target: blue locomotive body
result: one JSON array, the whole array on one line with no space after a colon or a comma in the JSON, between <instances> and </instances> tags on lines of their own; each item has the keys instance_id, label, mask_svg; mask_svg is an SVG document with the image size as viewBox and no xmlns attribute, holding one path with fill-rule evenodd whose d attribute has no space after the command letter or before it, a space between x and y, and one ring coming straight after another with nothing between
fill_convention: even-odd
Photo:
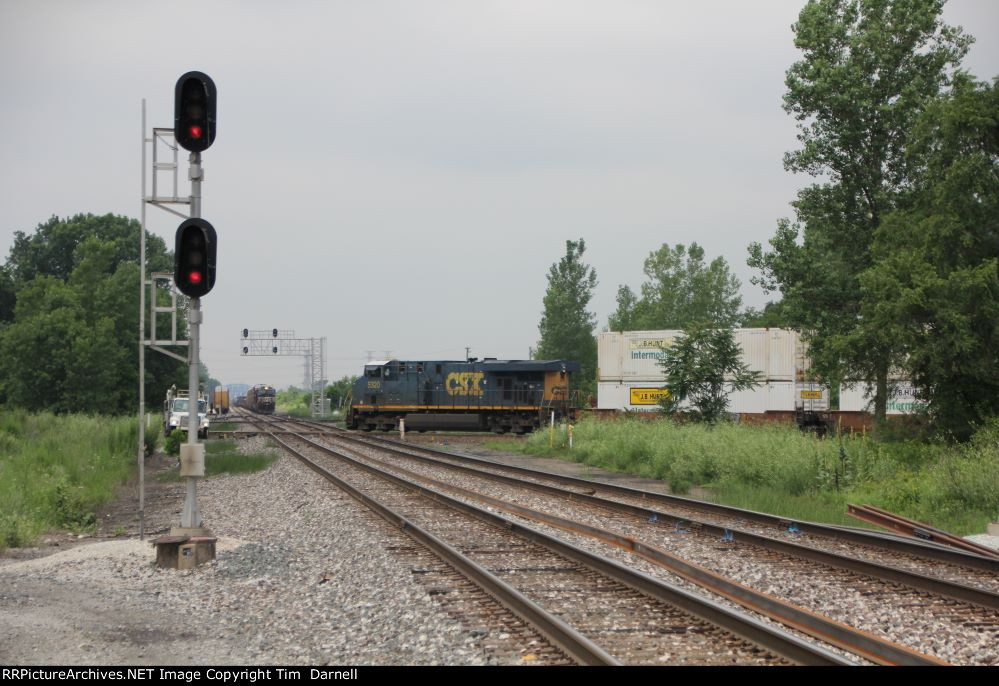
<instances>
[{"instance_id":1,"label":"blue locomotive body","mask_svg":"<svg viewBox=\"0 0 999 686\"><path fill-rule=\"evenodd\" d=\"M554 413L556 418L573 417L578 406L575 396L569 392L570 375L579 372L580 364L571 361L501 360L487 358L480 361L406 361L392 360L367 363L362 376L355 382L346 421L348 428L388 430L399 427L399 420L405 420L405 428L414 430L441 429L524 433L538 427Z\"/></svg>"}]
</instances>

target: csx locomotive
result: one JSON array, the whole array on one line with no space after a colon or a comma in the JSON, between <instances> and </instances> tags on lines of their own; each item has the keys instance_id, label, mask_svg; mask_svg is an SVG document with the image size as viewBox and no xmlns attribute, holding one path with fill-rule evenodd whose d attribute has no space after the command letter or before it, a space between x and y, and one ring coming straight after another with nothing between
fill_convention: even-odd
<instances>
[{"instance_id":1,"label":"csx locomotive","mask_svg":"<svg viewBox=\"0 0 999 686\"><path fill-rule=\"evenodd\" d=\"M365 365L363 375L353 384L350 405L346 418L346 427L368 431L375 429L386 431L399 427L399 420L405 420L406 429L418 430L437 429L526 433L549 421L550 417L573 419L578 408L578 394L569 392L570 375L580 371L580 363L563 360L502 360L487 358L482 360L456 361L374 361Z\"/></svg>"}]
</instances>

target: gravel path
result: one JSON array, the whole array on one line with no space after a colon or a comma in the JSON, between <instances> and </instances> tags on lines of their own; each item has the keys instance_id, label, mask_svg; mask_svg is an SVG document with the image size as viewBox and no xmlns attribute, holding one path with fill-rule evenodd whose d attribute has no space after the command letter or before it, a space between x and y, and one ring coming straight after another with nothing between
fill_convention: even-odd
<instances>
[{"instance_id":1,"label":"gravel path","mask_svg":"<svg viewBox=\"0 0 999 686\"><path fill-rule=\"evenodd\" d=\"M154 552L148 541L118 540L82 545L41 558L7 562L0 566L0 664L174 664L191 661L198 664L488 664L496 661L485 648L489 633L480 626L469 628L445 614L416 580L404 561L386 548L409 544L409 540L292 459L283 455L268 471L251 475L216 478L200 482L199 500L205 521L219 538L217 561L188 573L155 568Z\"/></svg>"}]
</instances>

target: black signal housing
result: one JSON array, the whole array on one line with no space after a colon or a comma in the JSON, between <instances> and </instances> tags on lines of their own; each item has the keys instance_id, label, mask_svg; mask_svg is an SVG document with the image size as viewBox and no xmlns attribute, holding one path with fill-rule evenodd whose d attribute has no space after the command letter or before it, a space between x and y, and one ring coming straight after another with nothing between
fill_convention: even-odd
<instances>
[{"instance_id":1,"label":"black signal housing","mask_svg":"<svg viewBox=\"0 0 999 686\"><path fill-rule=\"evenodd\" d=\"M216 277L217 236L216 231L210 223L200 218L190 218L181 223L177 230L175 238L175 262L174 277L176 286L181 293L192 298L199 298L209 293L214 286Z\"/></svg>"},{"instance_id":2,"label":"black signal housing","mask_svg":"<svg viewBox=\"0 0 999 686\"><path fill-rule=\"evenodd\" d=\"M214 82L208 75L198 71L184 73L178 80L175 89L175 108L174 133L177 143L186 150L193 152L202 152L212 145L216 137L217 119L217 90Z\"/></svg>"}]
</instances>

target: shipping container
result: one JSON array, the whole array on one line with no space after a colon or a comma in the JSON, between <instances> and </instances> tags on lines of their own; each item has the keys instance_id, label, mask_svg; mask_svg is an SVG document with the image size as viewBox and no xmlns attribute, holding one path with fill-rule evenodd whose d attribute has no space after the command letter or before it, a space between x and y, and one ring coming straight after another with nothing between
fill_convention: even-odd
<instances>
[{"instance_id":1,"label":"shipping container","mask_svg":"<svg viewBox=\"0 0 999 686\"><path fill-rule=\"evenodd\" d=\"M598 382L598 409L617 410L625 410L637 412L655 412L659 410L658 399L663 393L661 380L658 385L647 382L626 382L622 383ZM763 413L769 411L795 411L795 383L790 381L775 381L761 384L751 391L735 391L728 396L729 404L727 409L728 413Z\"/></svg>"},{"instance_id":2,"label":"shipping container","mask_svg":"<svg viewBox=\"0 0 999 686\"><path fill-rule=\"evenodd\" d=\"M735 340L742 352L742 362L758 374L759 385L752 390L732 392L729 396L729 413L760 413L771 411L827 412L829 408L828 388L809 380L807 346L796 331L770 328L749 328L733 330ZM598 335L598 408L638 411L657 411L658 398L665 383L665 376L659 362L665 351L683 331L677 330L658 331L604 332Z\"/></svg>"},{"instance_id":3,"label":"shipping container","mask_svg":"<svg viewBox=\"0 0 999 686\"><path fill-rule=\"evenodd\" d=\"M227 414L229 411L230 400L229 395L229 389L221 387L215 387L213 394L213 407L216 414Z\"/></svg>"},{"instance_id":4,"label":"shipping container","mask_svg":"<svg viewBox=\"0 0 999 686\"><path fill-rule=\"evenodd\" d=\"M657 380L664 378L659 363L664 354L663 349L669 347L677 336L683 333L679 330L657 331L605 332L598 334L598 381ZM743 354L743 361L764 380L791 381L795 379L795 355L801 342L797 332L781 329L750 328L733 330L734 337Z\"/></svg>"},{"instance_id":5,"label":"shipping container","mask_svg":"<svg viewBox=\"0 0 999 686\"><path fill-rule=\"evenodd\" d=\"M900 379L892 381L893 390L890 395L886 407L886 415L899 415L912 414L926 409L926 402L920 398L918 392L912 385L910 381ZM849 387L846 383L840 387L840 395L839 406L841 411L855 411L874 412L874 389L868 390L865 383L858 382Z\"/></svg>"}]
</instances>

